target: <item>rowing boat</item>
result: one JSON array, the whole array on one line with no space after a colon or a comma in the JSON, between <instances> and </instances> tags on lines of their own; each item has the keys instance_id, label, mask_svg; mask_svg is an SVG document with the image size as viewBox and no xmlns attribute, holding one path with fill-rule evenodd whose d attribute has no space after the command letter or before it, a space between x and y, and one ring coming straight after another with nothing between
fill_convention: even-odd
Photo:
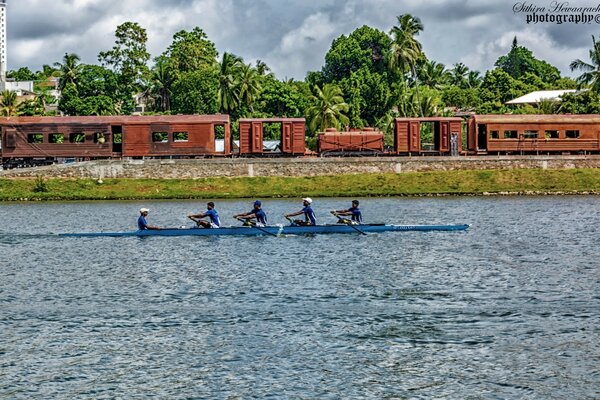
<instances>
[{"instance_id":1,"label":"rowing boat","mask_svg":"<svg viewBox=\"0 0 600 400\"><path fill-rule=\"evenodd\" d=\"M242 235L249 236L268 235L272 236L287 235L324 234L361 233L359 234L386 232L411 231L463 231L469 228L469 224L447 225L406 225L372 224L349 225L341 224L331 224L327 225L302 226L290 225L286 226L280 225L272 225L260 227L256 226L233 226L214 229L195 228L166 228L158 230L144 230L117 232L62 233L58 236L77 237L117 237L140 236L201 236L224 235Z\"/></svg>"}]
</instances>

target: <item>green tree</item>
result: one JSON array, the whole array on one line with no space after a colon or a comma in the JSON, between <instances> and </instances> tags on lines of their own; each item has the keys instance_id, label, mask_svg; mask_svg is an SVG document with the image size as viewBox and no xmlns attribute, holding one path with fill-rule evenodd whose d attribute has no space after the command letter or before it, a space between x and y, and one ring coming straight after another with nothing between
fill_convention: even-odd
<instances>
[{"instance_id":1,"label":"green tree","mask_svg":"<svg viewBox=\"0 0 600 400\"><path fill-rule=\"evenodd\" d=\"M115 34L116 38L115 45L111 50L100 52L98 58L103 66L110 66L117 75L119 80L119 89L121 108L120 112L129 113L134 109L133 95L142 88L142 82L148 77L149 71L147 66L150 56L146 48L147 38L146 30L138 24L134 22L125 22L117 27Z\"/></svg>"},{"instance_id":2,"label":"green tree","mask_svg":"<svg viewBox=\"0 0 600 400\"><path fill-rule=\"evenodd\" d=\"M593 45L589 52L590 63L584 62L583 60L577 59L570 63L570 71L579 70L584 72L577 78L577 82L580 86L585 85L590 85L591 90L600 94L600 42L597 42L594 36L592 34L592 41Z\"/></svg>"},{"instance_id":3,"label":"green tree","mask_svg":"<svg viewBox=\"0 0 600 400\"><path fill-rule=\"evenodd\" d=\"M391 42L390 38L383 32L365 25L355 30L348 36L343 35L333 41L332 45L325 57L325 64L322 69L322 75L325 83L338 82L349 77L352 73L365 68L372 72L377 72L382 73L386 70L385 55L390 48Z\"/></svg>"},{"instance_id":4,"label":"green tree","mask_svg":"<svg viewBox=\"0 0 600 400\"><path fill-rule=\"evenodd\" d=\"M152 104L154 110L165 112L171 110L171 98L173 94L172 87L175 81L175 75L171 70L169 61L164 55L156 58L154 67L152 68L150 80L146 84L144 91L145 99Z\"/></svg>"},{"instance_id":5,"label":"green tree","mask_svg":"<svg viewBox=\"0 0 600 400\"><path fill-rule=\"evenodd\" d=\"M240 71L243 64L241 57L225 52L219 67L219 81L218 98L219 110L223 113L229 113L237 107L240 101L239 82Z\"/></svg>"},{"instance_id":6,"label":"green tree","mask_svg":"<svg viewBox=\"0 0 600 400\"><path fill-rule=\"evenodd\" d=\"M327 128L334 127L339 130L344 128L348 125L349 121L348 117L344 113L348 112L349 106L344 101L341 89L337 86L333 84L326 84L322 89L318 87L314 87L315 94L310 98L311 105L307 108L306 113L310 128L312 132L323 131Z\"/></svg>"},{"instance_id":7,"label":"green tree","mask_svg":"<svg viewBox=\"0 0 600 400\"><path fill-rule=\"evenodd\" d=\"M561 102L557 113L566 114L600 114L600 93L593 91L585 91L577 93L566 93L561 96Z\"/></svg>"},{"instance_id":8,"label":"green tree","mask_svg":"<svg viewBox=\"0 0 600 400\"><path fill-rule=\"evenodd\" d=\"M58 89L62 90L69 84L76 84L80 67L79 60L80 62L80 57L74 53L65 53L62 63L58 62L53 63L59 72L59 82Z\"/></svg>"},{"instance_id":9,"label":"green tree","mask_svg":"<svg viewBox=\"0 0 600 400\"><path fill-rule=\"evenodd\" d=\"M218 71L213 67L206 67L190 72L182 73L178 79L173 83L172 110L175 113L190 114L212 114L218 111L217 95L219 82Z\"/></svg>"},{"instance_id":10,"label":"green tree","mask_svg":"<svg viewBox=\"0 0 600 400\"><path fill-rule=\"evenodd\" d=\"M174 74L196 71L215 64L218 56L218 53L213 42L209 40L205 32L200 27L196 27L190 32L183 30L177 32L173 37L173 41L166 51L162 56L168 61L169 67L173 69Z\"/></svg>"},{"instance_id":11,"label":"green tree","mask_svg":"<svg viewBox=\"0 0 600 400\"><path fill-rule=\"evenodd\" d=\"M11 78L16 80L17 81L32 81L36 79L36 77L34 73L27 67L20 67L18 70L14 71L7 71L6 76L7 78Z\"/></svg>"},{"instance_id":12,"label":"green tree","mask_svg":"<svg viewBox=\"0 0 600 400\"><path fill-rule=\"evenodd\" d=\"M262 90L262 77L257 70L250 65L244 64L240 65L238 83L239 99L240 103L247 107L252 111L254 102Z\"/></svg>"},{"instance_id":13,"label":"green tree","mask_svg":"<svg viewBox=\"0 0 600 400\"><path fill-rule=\"evenodd\" d=\"M264 80L262 91L257 100L256 111L263 114L268 117L304 117L303 112L308 106L308 98L311 92L303 87L308 85L303 82L296 83L294 82L282 82L272 77Z\"/></svg>"},{"instance_id":14,"label":"green tree","mask_svg":"<svg viewBox=\"0 0 600 400\"><path fill-rule=\"evenodd\" d=\"M122 101L118 88L119 88L118 76L112 71L97 65L82 64L79 69L79 78L75 84L70 83L66 85L61 94L58 106L59 110L68 115L110 115L118 112Z\"/></svg>"},{"instance_id":15,"label":"green tree","mask_svg":"<svg viewBox=\"0 0 600 400\"><path fill-rule=\"evenodd\" d=\"M560 71L555 67L544 61L536 59L531 51L523 46L519 47L516 36L513 41L511 49L507 55L499 57L494 65L505 71L512 77L516 79L521 79L525 74L530 73L536 75L545 83L553 83L560 78Z\"/></svg>"},{"instance_id":16,"label":"green tree","mask_svg":"<svg viewBox=\"0 0 600 400\"><path fill-rule=\"evenodd\" d=\"M423 26L419 18L414 17L408 13L397 17L398 25L393 27L390 32L392 36L392 42L389 60L389 65L391 69L398 72L402 75L407 72L410 72L415 83L416 94L419 98L419 92L417 80L416 65L418 61L423 55L421 43L414 38L423 30ZM421 116L423 116L423 110L421 110ZM421 104L420 99L417 103Z\"/></svg>"},{"instance_id":17,"label":"green tree","mask_svg":"<svg viewBox=\"0 0 600 400\"><path fill-rule=\"evenodd\" d=\"M440 89L451 81L452 76L450 72L446 70L444 64L438 63L434 61L425 60L425 61L421 66L418 71L419 82L423 85L430 88Z\"/></svg>"}]
</instances>

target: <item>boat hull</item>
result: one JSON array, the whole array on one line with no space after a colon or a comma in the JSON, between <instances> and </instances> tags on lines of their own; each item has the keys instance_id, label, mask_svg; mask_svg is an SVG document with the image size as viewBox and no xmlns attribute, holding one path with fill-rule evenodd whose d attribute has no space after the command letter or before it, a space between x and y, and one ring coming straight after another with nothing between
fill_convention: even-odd
<instances>
[{"instance_id":1,"label":"boat hull","mask_svg":"<svg viewBox=\"0 0 600 400\"><path fill-rule=\"evenodd\" d=\"M169 228L157 230L143 230L123 232L100 232L78 233L67 233L59 234L59 236L72 237L120 237L135 236L139 237L146 236L195 236L234 235L255 236L266 235L270 236L291 235L320 234L362 234L386 232L411 231L463 231L469 228L469 224L449 225L398 225L376 224L350 225L340 224L334 224L330 225L300 226L274 226L256 227L246 226L224 227L216 229L190 228Z\"/></svg>"}]
</instances>

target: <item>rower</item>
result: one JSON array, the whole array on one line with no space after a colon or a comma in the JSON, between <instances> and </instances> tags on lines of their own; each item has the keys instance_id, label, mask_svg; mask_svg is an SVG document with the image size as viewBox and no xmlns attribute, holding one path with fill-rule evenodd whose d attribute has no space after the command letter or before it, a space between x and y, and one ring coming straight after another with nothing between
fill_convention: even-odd
<instances>
[{"instance_id":1,"label":"rower","mask_svg":"<svg viewBox=\"0 0 600 400\"><path fill-rule=\"evenodd\" d=\"M331 212L334 216L338 217L338 223L349 224L358 224L362 223L362 214L359 208L359 200L352 200L350 209L336 210L332 210ZM340 218L340 216L351 216L350 220L346 218Z\"/></svg>"},{"instance_id":2,"label":"rower","mask_svg":"<svg viewBox=\"0 0 600 400\"><path fill-rule=\"evenodd\" d=\"M267 223L267 218L266 214L262 208L262 204L260 200L256 200L253 204L253 208L250 212L237 214L232 217L240 220L244 220L244 225L257 226L264 227Z\"/></svg>"},{"instance_id":3,"label":"rower","mask_svg":"<svg viewBox=\"0 0 600 400\"><path fill-rule=\"evenodd\" d=\"M311 198L307 197L302 199L303 201L303 209L297 212L293 213L286 214L284 218L287 218L304 214L304 220L298 219L294 220L292 224L305 226L312 225L316 225L316 221L315 214L311 206L312 202L313 202Z\"/></svg>"},{"instance_id":4,"label":"rower","mask_svg":"<svg viewBox=\"0 0 600 400\"><path fill-rule=\"evenodd\" d=\"M220 228L220 221L218 213L215 207L214 202L207 202L207 211L203 213L195 214L189 214L187 217L192 220L196 223L198 227L207 228ZM210 218L210 222L200 219L206 217Z\"/></svg>"},{"instance_id":5,"label":"rower","mask_svg":"<svg viewBox=\"0 0 600 400\"><path fill-rule=\"evenodd\" d=\"M146 218L150 210L147 208L141 208L140 211L140 215L137 222L138 224L138 229L141 230L158 230L161 229L157 226L148 225Z\"/></svg>"}]
</instances>

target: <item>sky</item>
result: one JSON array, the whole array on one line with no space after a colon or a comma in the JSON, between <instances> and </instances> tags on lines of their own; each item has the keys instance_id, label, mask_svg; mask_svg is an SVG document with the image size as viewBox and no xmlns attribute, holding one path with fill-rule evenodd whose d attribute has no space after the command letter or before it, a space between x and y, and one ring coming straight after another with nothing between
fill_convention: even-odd
<instances>
[{"instance_id":1,"label":"sky","mask_svg":"<svg viewBox=\"0 0 600 400\"><path fill-rule=\"evenodd\" d=\"M61 60L65 53L77 53L83 63L98 64L97 55L115 45L115 29L121 23L131 21L139 23L148 33L147 49L154 58L166 50L176 32L201 27L215 44L220 55L226 51L243 57L247 64L260 60L267 64L279 79L304 79L308 71L320 70L333 40L365 25L387 32L397 23L396 16L408 13L421 19L424 29L418 37L428 58L450 67L460 61L473 70L484 72L492 68L495 61L509 51L515 36L520 44L533 51L535 56L557 67L564 76L578 76L579 72L571 72L568 65L577 58L589 62L589 51L592 47L592 35L600 36L600 1L578 0L559 2L551 0L522 1L502 0L201 0L7 0L7 62L9 71L27 65L33 72ZM588 23L556 22L560 18L573 19L583 14L594 19Z\"/></svg>"}]
</instances>

